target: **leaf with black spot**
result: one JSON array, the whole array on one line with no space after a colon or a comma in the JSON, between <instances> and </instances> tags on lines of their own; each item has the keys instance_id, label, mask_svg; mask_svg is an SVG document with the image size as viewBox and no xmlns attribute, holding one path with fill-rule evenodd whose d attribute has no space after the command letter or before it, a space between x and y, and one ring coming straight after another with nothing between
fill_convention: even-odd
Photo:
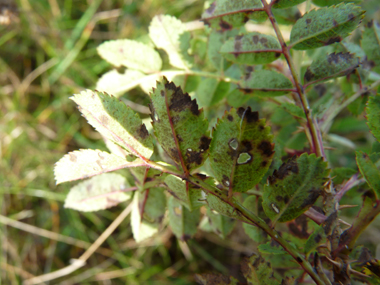
<instances>
[{"instance_id":1,"label":"leaf with black spot","mask_svg":"<svg viewBox=\"0 0 380 285\"><path fill-rule=\"evenodd\" d=\"M202 20L213 29L223 30L230 30L233 28L239 27L245 24L250 19L258 21L264 21L267 17L265 11L251 11L254 9L262 9L262 2L259 0L241 0L237 1L223 0L216 0L206 9L202 15Z\"/></svg>"},{"instance_id":2,"label":"leaf with black spot","mask_svg":"<svg viewBox=\"0 0 380 285\"><path fill-rule=\"evenodd\" d=\"M350 3L346 4L342 3L338 5L314 10L307 13L295 23L292 29L290 37L290 43L294 49L303 50L312 49L339 42L350 34L359 24L364 16L364 12L360 7Z\"/></svg>"},{"instance_id":3,"label":"leaf with black spot","mask_svg":"<svg viewBox=\"0 0 380 285\"><path fill-rule=\"evenodd\" d=\"M282 283L276 279L270 262L267 261L260 255L253 254L251 257L245 257L240 265L241 271L249 284L268 285L278 285Z\"/></svg>"},{"instance_id":4,"label":"leaf with black spot","mask_svg":"<svg viewBox=\"0 0 380 285\"><path fill-rule=\"evenodd\" d=\"M236 63L251 65L258 64L266 64L271 62L277 59L281 54L281 46L276 38L272 36L258 33L259 32L255 32L242 35L238 35L227 40L223 45L220 50L220 52L226 59Z\"/></svg>"},{"instance_id":5,"label":"leaf with black spot","mask_svg":"<svg viewBox=\"0 0 380 285\"><path fill-rule=\"evenodd\" d=\"M240 89L247 94L252 95L250 94L265 97L270 97L281 96L291 92L288 90L293 88L292 82L284 75L280 73L274 71L268 70L259 70L251 73L242 80L240 85Z\"/></svg>"},{"instance_id":6,"label":"leaf with black spot","mask_svg":"<svg viewBox=\"0 0 380 285\"><path fill-rule=\"evenodd\" d=\"M199 109L195 99L192 100L188 93L183 93L182 89L178 87L172 82L170 82L164 77L162 81L157 83L157 87L151 95L151 103L150 105L152 122L155 135L158 141L162 147L177 165L185 172L187 172L202 165L207 157L210 141L207 121L204 117L203 109Z\"/></svg>"},{"instance_id":7,"label":"leaf with black spot","mask_svg":"<svg viewBox=\"0 0 380 285\"><path fill-rule=\"evenodd\" d=\"M327 169L327 162L324 162L322 158L318 157L314 154L309 155L306 152L299 157L294 157L287 162L282 164L280 168L274 171L272 176L268 177L268 184L264 186L263 203L263 207L266 214L274 224L276 221L283 222L295 219L313 205L322 192L329 173L329 169Z\"/></svg>"},{"instance_id":8,"label":"leaf with black spot","mask_svg":"<svg viewBox=\"0 0 380 285\"><path fill-rule=\"evenodd\" d=\"M219 120L213 132L213 136L210 147L210 165L215 175L215 177L223 186L231 191L238 192L244 192L252 188L260 181L262 176L265 174L271 163L274 152L273 136L270 133L270 127L266 126L264 118L260 120L258 112L253 112L249 106L247 109L241 108L237 110L233 108Z\"/></svg>"},{"instance_id":9,"label":"leaf with black spot","mask_svg":"<svg viewBox=\"0 0 380 285\"><path fill-rule=\"evenodd\" d=\"M168 200L169 224L173 232L179 240L185 241L191 238L197 231L197 226L199 222L200 218L200 213L199 209L194 210L190 211L185 207L176 199L172 195Z\"/></svg>"},{"instance_id":10,"label":"leaf with black spot","mask_svg":"<svg viewBox=\"0 0 380 285\"><path fill-rule=\"evenodd\" d=\"M359 65L359 58L353 54L349 53L341 53L333 53L328 55L324 55L313 61L311 65L307 69L304 78L305 83L314 83L328 80L332 78L340 77L352 73Z\"/></svg>"},{"instance_id":11,"label":"leaf with black spot","mask_svg":"<svg viewBox=\"0 0 380 285\"><path fill-rule=\"evenodd\" d=\"M153 152L153 145L152 138L146 128L139 116L133 110L118 99L111 95L96 91L86 90L70 98L78 105L78 108L83 115L96 130L104 136L125 149L137 157L149 159Z\"/></svg>"}]
</instances>

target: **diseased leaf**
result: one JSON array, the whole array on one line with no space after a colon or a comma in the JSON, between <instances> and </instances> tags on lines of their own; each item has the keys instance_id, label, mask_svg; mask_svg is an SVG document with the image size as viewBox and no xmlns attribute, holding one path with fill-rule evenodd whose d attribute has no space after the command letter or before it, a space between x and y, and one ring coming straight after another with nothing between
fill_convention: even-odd
<instances>
[{"instance_id":1,"label":"diseased leaf","mask_svg":"<svg viewBox=\"0 0 380 285\"><path fill-rule=\"evenodd\" d=\"M210 165L215 174L215 178L225 187L235 192L244 192L255 186L266 172L270 165L274 152L273 136L270 133L270 128L265 125L265 119L259 120L258 112L253 112L249 106L246 110L242 107L237 110L233 108L220 119L213 132L213 137L210 147Z\"/></svg>"},{"instance_id":2,"label":"diseased leaf","mask_svg":"<svg viewBox=\"0 0 380 285\"><path fill-rule=\"evenodd\" d=\"M302 16L298 8L294 6L289 8L283 9L272 9L273 15L274 15L276 20L279 24L286 25L294 25L298 19L302 17Z\"/></svg>"},{"instance_id":3,"label":"diseased leaf","mask_svg":"<svg viewBox=\"0 0 380 285\"><path fill-rule=\"evenodd\" d=\"M350 1L344 0L312 0L312 2L313 4L321 7L326 6L330 6L338 4L344 2L361 2L361 0L348 0Z\"/></svg>"},{"instance_id":4,"label":"diseased leaf","mask_svg":"<svg viewBox=\"0 0 380 285\"><path fill-rule=\"evenodd\" d=\"M288 8L299 4L304 2L307 0L275 0L273 7L273 8L278 9Z\"/></svg>"},{"instance_id":5,"label":"diseased leaf","mask_svg":"<svg viewBox=\"0 0 380 285\"><path fill-rule=\"evenodd\" d=\"M247 223L242 223L243 227L246 234L253 240L259 243L263 242L267 240L268 236L265 231L264 231L258 227ZM262 199L257 197L253 195L251 195L244 200L243 206L249 210L253 212L259 212L257 208L261 208L262 213L261 202ZM261 219L265 217L259 215Z\"/></svg>"},{"instance_id":6,"label":"diseased leaf","mask_svg":"<svg viewBox=\"0 0 380 285\"><path fill-rule=\"evenodd\" d=\"M251 257L245 257L241 263L241 271L249 284L262 285L278 285L282 283L275 279L273 270L270 263L265 260L262 256L253 254Z\"/></svg>"},{"instance_id":7,"label":"diseased leaf","mask_svg":"<svg viewBox=\"0 0 380 285\"><path fill-rule=\"evenodd\" d=\"M107 172L118 170L118 169L134 167L144 165L143 161L139 159L133 162L129 162L125 159L119 156L98 150L85 149L87 150L74 151L67 154L56 163L54 170L56 185L64 182L87 178Z\"/></svg>"},{"instance_id":8,"label":"diseased leaf","mask_svg":"<svg viewBox=\"0 0 380 285\"><path fill-rule=\"evenodd\" d=\"M322 8L318 10L313 10L309 12L296 22L292 29L290 37L290 43L294 49L301 50L313 49L334 43L340 41L351 33L358 25L362 19L364 12L360 7L350 3L346 4L342 3L338 5L326 8Z\"/></svg>"},{"instance_id":9,"label":"diseased leaf","mask_svg":"<svg viewBox=\"0 0 380 285\"><path fill-rule=\"evenodd\" d=\"M288 93L291 91L285 91L281 89L292 89L293 87L292 83L287 77L280 73L274 71L268 70L261 70L250 73L248 77L245 77L241 84L241 88L245 93L250 94L269 97L280 96Z\"/></svg>"},{"instance_id":10,"label":"diseased leaf","mask_svg":"<svg viewBox=\"0 0 380 285\"><path fill-rule=\"evenodd\" d=\"M375 192L377 198L379 199L380 197L380 172L379 170L374 163L370 160L369 156L361 151L357 151L356 154L356 161L359 169L361 173L369 185Z\"/></svg>"},{"instance_id":11,"label":"diseased leaf","mask_svg":"<svg viewBox=\"0 0 380 285\"><path fill-rule=\"evenodd\" d=\"M165 184L167 185L168 191L171 194L189 210L191 211L200 207L206 204L205 200L206 196L204 192L200 189L197 189L191 184L187 181L185 181L178 177L173 175L168 175L165 179Z\"/></svg>"},{"instance_id":12,"label":"diseased leaf","mask_svg":"<svg viewBox=\"0 0 380 285\"><path fill-rule=\"evenodd\" d=\"M156 51L151 47L140 42L135 41L133 40L124 39L120 40L107 41L99 46L97 49L98 52L101 57L113 65L117 67L124 66L133 69L141 71L145 73L149 73L161 70L162 65L162 61L157 51Z\"/></svg>"},{"instance_id":13,"label":"diseased leaf","mask_svg":"<svg viewBox=\"0 0 380 285\"><path fill-rule=\"evenodd\" d=\"M273 175L268 178L268 185L265 184L263 198L263 207L266 214L273 222L279 221L282 222L289 221L296 218L313 205L323 190L323 186L327 179L329 171L327 168L327 162L324 162L322 158L317 158L315 154L308 155L307 153L303 153L299 158L294 157L287 162L282 164L278 171L274 171Z\"/></svg>"},{"instance_id":14,"label":"diseased leaf","mask_svg":"<svg viewBox=\"0 0 380 285\"><path fill-rule=\"evenodd\" d=\"M223 0L216 0L206 9L202 15L202 20L213 29L226 30L230 30L239 27L243 25L250 19L258 21L264 21L267 17L265 11L256 11L252 12L252 9L262 9L262 4L260 0L241 0L237 1Z\"/></svg>"},{"instance_id":15,"label":"diseased leaf","mask_svg":"<svg viewBox=\"0 0 380 285\"><path fill-rule=\"evenodd\" d=\"M136 242L140 242L150 237L159 231L158 229L163 219L165 214L166 202L166 198L164 193L161 188L151 188L142 192L136 191L133 201L133 205L131 215L131 225L134 238Z\"/></svg>"},{"instance_id":16,"label":"diseased leaf","mask_svg":"<svg viewBox=\"0 0 380 285\"><path fill-rule=\"evenodd\" d=\"M119 174L109 173L105 173L80 183L70 189L65 201L64 207L86 212L106 209L117 205L122 202L129 200L131 197L132 192L124 192L129 186L125 178Z\"/></svg>"},{"instance_id":17,"label":"diseased leaf","mask_svg":"<svg viewBox=\"0 0 380 285\"><path fill-rule=\"evenodd\" d=\"M198 284L205 285L237 285L239 284L238 280L231 276L225 276L221 274L210 274L204 273L206 274L195 274L195 280Z\"/></svg>"},{"instance_id":18,"label":"diseased leaf","mask_svg":"<svg viewBox=\"0 0 380 285\"><path fill-rule=\"evenodd\" d=\"M251 65L258 64L266 64L271 62L277 59L281 54L281 46L276 38L272 36L258 33L259 32L254 32L249 34L239 35L231 38L226 41L221 48L220 52L226 59L236 63Z\"/></svg>"},{"instance_id":19,"label":"diseased leaf","mask_svg":"<svg viewBox=\"0 0 380 285\"><path fill-rule=\"evenodd\" d=\"M211 140L209 136L208 123L204 116L202 108L199 111L196 100L191 100L191 98L187 93L183 93L181 88L176 86L164 77L162 82L157 83L157 87L151 95L151 102L150 106L154 132L158 141L162 147L178 166L180 166L185 172L201 166L207 157L208 148Z\"/></svg>"},{"instance_id":20,"label":"diseased leaf","mask_svg":"<svg viewBox=\"0 0 380 285\"><path fill-rule=\"evenodd\" d=\"M313 82L314 83L328 80L332 78L340 77L352 73L359 65L359 58L353 54L349 53L333 53L326 56L322 56L312 62L312 64L308 67L306 72L304 78L305 83Z\"/></svg>"},{"instance_id":21,"label":"diseased leaf","mask_svg":"<svg viewBox=\"0 0 380 285\"><path fill-rule=\"evenodd\" d=\"M212 210L208 208L207 211L207 215L212 230L222 238L224 239L225 238L230 234L234 227L236 223L236 219L225 216L214 210Z\"/></svg>"},{"instance_id":22,"label":"diseased leaf","mask_svg":"<svg viewBox=\"0 0 380 285\"><path fill-rule=\"evenodd\" d=\"M191 211L187 210L178 200L172 196L168 198L169 220L169 224L177 238L183 241L190 239L197 231L197 226L199 222L200 218L200 213L199 209Z\"/></svg>"},{"instance_id":23,"label":"diseased leaf","mask_svg":"<svg viewBox=\"0 0 380 285\"><path fill-rule=\"evenodd\" d=\"M361 42L361 45L364 51L367 56L367 60L375 66L377 72L380 71L380 23L376 21L370 20L365 26L365 27Z\"/></svg>"},{"instance_id":24,"label":"diseased leaf","mask_svg":"<svg viewBox=\"0 0 380 285\"><path fill-rule=\"evenodd\" d=\"M186 69L191 67L191 58L187 52L190 47L190 40L191 36L190 33L185 30L185 25L178 19L172 16L168 15L158 15L153 18L149 27L149 35L153 42L156 46L158 48L164 49L169 56L169 60L171 65L180 69Z\"/></svg>"},{"instance_id":25,"label":"diseased leaf","mask_svg":"<svg viewBox=\"0 0 380 285\"><path fill-rule=\"evenodd\" d=\"M115 96L120 97L125 91L130 89L130 85L137 81L139 79L145 76L144 74L139 71L135 70L128 69L122 74L116 70L112 70L104 74L100 78L97 82L96 86L96 90L103 92L106 92Z\"/></svg>"},{"instance_id":26,"label":"diseased leaf","mask_svg":"<svg viewBox=\"0 0 380 285\"><path fill-rule=\"evenodd\" d=\"M380 142L380 95L375 95L377 96L370 96L368 101L366 110L367 116L367 124L371 132L376 139L376 140Z\"/></svg>"},{"instance_id":27,"label":"diseased leaf","mask_svg":"<svg viewBox=\"0 0 380 285\"><path fill-rule=\"evenodd\" d=\"M152 138L149 134L145 126L138 115L130 108L116 98L105 93L87 90L70 97L78 106L78 108L91 125L101 134L127 150L134 155L143 158L150 158L153 152L153 145Z\"/></svg>"},{"instance_id":28,"label":"diseased leaf","mask_svg":"<svg viewBox=\"0 0 380 285\"><path fill-rule=\"evenodd\" d=\"M310 235L305 244L304 250L305 254L308 254L314 250L320 245L326 243L327 241L328 236L331 235L333 222L337 219L338 213L337 215L337 211L335 211Z\"/></svg>"}]
</instances>

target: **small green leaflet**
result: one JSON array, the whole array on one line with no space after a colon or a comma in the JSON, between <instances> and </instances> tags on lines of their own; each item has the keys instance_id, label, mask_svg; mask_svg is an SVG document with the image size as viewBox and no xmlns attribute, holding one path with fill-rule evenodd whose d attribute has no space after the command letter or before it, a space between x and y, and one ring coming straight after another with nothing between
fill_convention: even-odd
<instances>
[{"instance_id":1,"label":"small green leaflet","mask_svg":"<svg viewBox=\"0 0 380 285\"><path fill-rule=\"evenodd\" d=\"M378 141L380 142L380 95L376 95L374 96L370 96L369 100L368 101L366 110L367 116L367 124L371 132L377 140Z\"/></svg>"},{"instance_id":2,"label":"small green leaflet","mask_svg":"<svg viewBox=\"0 0 380 285\"><path fill-rule=\"evenodd\" d=\"M268 185L265 185L263 197L263 207L266 214L272 221L274 225L276 221L283 222L292 220L299 216L311 206L313 205L321 193L328 176L327 162L324 162L322 158L317 158L315 154L308 155L307 153L303 153L299 158L294 157L287 162L282 164L277 171L275 170L272 176L268 177Z\"/></svg>"},{"instance_id":3,"label":"small green leaflet","mask_svg":"<svg viewBox=\"0 0 380 285\"><path fill-rule=\"evenodd\" d=\"M140 242L148 238L157 233L163 219L165 215L166 205L166 197L162 188L151 188L143 192L137 191L136 192L133 199L133 205L131 215L131 225L134 238L136 242Z\"/></svg>"},{"instance_id":4,"label":"small green leaflet","mask_svg":"<svg viewBox=\"0 0 380 285\"><path fill-rule=\"evenodd\" d=\"M164 49L169 56L169 60L171 65L180 69L188 69L191 65L191 58L187 52L190 47L190 40L191 36L190 33L185 30L185 25L179 20L172 16L168 15L156 15L152 20L149 27L149 35L153 42L156 46L158 48Z\"/></svg>"},{"instance_id":5,"label":"small green leaflet","mask_svg":"<svg viewBox=\"0 0 380 285\"><path fill-rule=\"evenodd\" d=\"M173 175L168 175L164 181L167 186L168 192L184 205L187 209L191 211L200 207L206 204L205 200L206 196L204 192L200 189L197 189L191 184L187 181L185 181L178 177Z\"/></svg>"},{"instance_id":6,"label":"small green leaflet","mask_svg":"<svg viewBox=\"0 0 380 285\"><path fill-rule=\"evenodd\" d=\"M346 4L342 2L340 5L310 11L297 21L295 25L293 26L290 37L290 43L294 49L301 50L313 49L334 43L340 41L351 33L358 25L364 16L364 12L360 7L350 3Z\"/></svg>"},{"instance_id":7,"label":"small green leaflet","mask_svg":"<svg viewBox=\"0 0 380 285\"><path fill-rule=\"evenodd\" d=\"M361 45L367 56L368 61L372 61L375 64L377 73L380 69L380 23L372 20L366 24L365 27L361 42Z\"/></svg>"},{"instance_id":8,"label":"small green leaflet","mask_svg":"<svg viewBox=\"0 0 380 285\"><path fill-rule=\"evenodd\" d=\"M134 82L145 76L142 72L135 70L128 69L122 74L118 72L118 71L114 69L102 75L97 82L96 86L96 90L103 92L106 92L115 96L120 97L124 92L128 91Z\"/></svg>"},{"instance_id":9,"label":"small green leaflet","mask_svg":"<svg viewBox=\"0 0 380 285\"><path fill-rule=\"evenodd\" d=\"M261 34L257 32L247 34L239 35L231 38L226 41L221 48L220 52L226 59L236 63L244 64L248 65L261 64L266 64L272 62L278 58L281 54L281 46L276 38L272 36L268 35Z\"/></svg>"},{"instance_id":10,"label":"small green leaflet","mask_svg":"<svg viewBox=\"0 0 380 285\"><path fill-rule=\"evenodd\" d=\"M270 133L270 128L265 125L265 119L259 120L258 112L253 112L249 106L246 110L242 107L237 110L233 108L219 120L213 132L213 137L210 147L210 165L215 174L215 178L225 187L235 192L244 192L252 188L259 182L270 166L273 154L274 154L272 141L273 137Z\"/></svg>"},{"instance_id":11,"label":"small green leaflet","mask_svg":"<svg viewBox=\"0 0 380 285\"><path fill-rule=\"evenodd\" d=\"M96 211L106 209L115 206L120 203L129 200L131 197L132 192L125 192L123 191L130 187L126 180L126 178L118 174L110 173L106 173L91 178L72 187L66 198L64 207L86 212L91 211Z\"/></svg>"},{"instance_id":12,"label":"small green leaflet","mask_svg":"<svg viewBox=\"0 0 380 285\"><path fill-rule=\"evenodd\" d=\"M113 171L124 168L135 167L145 165L143 161L139 159L132 162L129 162L125 159L119 156L98 150L87 149L78 151L71 152L63 156L56 164L54 170L56 184L80 179L84 179L107 172Z\"/></svg>"},{"instance_id":13,"label":"small green leaflet","mask_svg":"<svg viewBox=\"0 0 380 285\"><path fill-rule=\"evenodd\" d=\"M95 91L87 90L70 97L78 106L78 108L83 115L94 128L100 133L115 143L121 146L134 155L144 159L149 159L153 152L153 144L152 139L137 113L116 98L105 93Z\"/></svg>"},{"instance_id":14,"label":"small green leaflet","mask_svg":"<svg viewBox=\"0 0 380 285\"><path fill-rule=\"evenodd\" d=\"M305 119L305 114L303 110L298 106L292 103L288 102L282 102L280 106L278 106L286 111L286 112L295 117L301 118Z\"/></svg>"},{"instance_id":15,"label":"small green leaflet","mask_svg":"<svg viewBox=\"0 0 380 285\"><path fill-rule=\"evenodd\" d=\"M250 19L258 21L264 21L267 17L265 11L257 11L253 12L249 10L256 9L261 10L263 6L261 0L241 0L237 1L225 0L216 0L208 7L202 15L202 19L207 25L211 26L211 28L224 31L239 27L243 25Z\"/></svg>"},{"instance_id":16,"label":"small green leaflet","mask_svg":"<svg viewBox=\"0 0 380 285\"><path fill-rule=\"evenodd\" d=\"M173 82L170 82L164 77L162 82L157 82L157 87L151 95L151 102L150 106L154 132L157 139L160 144L177 165L179 165L185 172L201 166L207 157L209 146L211 140L209 136L208 123L204 116L202 108L199 110L196 100L192 100L188 94L183 92L181 88L175 86Z\"/></svg>"},{"instance_id":17,"label":"small green leaflet","mask_svg":"<svg viewBox=\"0 0 380 285\"><path fill-rule=\"evenodd\" d=\"M242 82L240 87L245 93L255 95L266 97L270 97L279 96L286 94L291 91L282 89L289 89L293 88L293 84L287 77L280 73L274 71L268 70L258 70L260 71L255 71L249 74L249 76L245 77Z\"/></svg>"},{"instance_id":18,"label":"small green leaflet","mask_svg":"<svg viewBox=\"0 0 380 285\"><path fill-rule=\"evenodd\" d=\"M356 154L356 161L359 169L361 173L369 185L375 192L377 198L379 199L380 197L380 172L378 168L376 166L370 159L367 154L362 152L363 151L357 151Z\"/></svg>"},{"instance_id":19,"label":"small green leaflet","mask_svg":"<svg viewBox=\"0 0 380 285\"><path fill-rule=\"evenodd\" d=\"M305 2L307 0L275 0L274 3L273 8L278 9L280 9L292 7L301 3Z\"/></svg>"},{"instance_id":20,"label":"small green leaflet","mask_svg":"<svg viewBox=\"0 0 380 285\"><path fill-rule=\"evenodd\" d=\"M225 216L209 208L207 210L207 215L211 229L222 238L226 238L232 231L236 224L236 219Z\"/></svg>"},{"instance_id":21,"label":"small green leaflet","mask_svg":"<svg viewBox=\"0 0 380 285\"><path fill-rule=\"evenodd\" d=\"M113 65L117 67L124 66L133 69L141 71L145 73L149 73L161 70L162 65L162 61L157 51L156 51L151 47L142 43L132 40L125 39L119 40L108 41L100 45L97 49L98 52L101 57Z\"/></svg>"},{"instance_id":22,"label":"small green leaflet","mask_svg":"<svg viewBox=\"0 0 380 285\"><path fill-rule=\"evenodd\" d=\"M185 241L192 237L197 231L197 226L199 222L200 218L200 213L199 209L191 211L187 210L178 200L172 196L168 198L169 220L169 224L177 238L183 241Z\"/></svg>"},{"instance_id":23,"label":"small green leaflet","mask_svg":"<svg viewBox=\"0 0 380 285\"><path fill-rule=\"evenodd\" d=\"M279 285L282 283L275 279L273 270L270 263L265 260L262 256L254 254L250 257L245 257L241 263L241 271L247 280L248 284L263 285Z\"/></svg>"},{"instance_id":24,"label":"small green leaflet","mask_svg":"<svg viewBox=\"0 0 380 285\"><path fill-rule=\"evenodd\" d=\"M352 73L359 65L359 58L353 54L349 53L341 53L334 53L327 55L322 56L312 62L312 64L308 67L306 72L304 76L305 83L313 82L314 83L328 80L332 78L343 76Z\"/></svg>"}]
</instances>

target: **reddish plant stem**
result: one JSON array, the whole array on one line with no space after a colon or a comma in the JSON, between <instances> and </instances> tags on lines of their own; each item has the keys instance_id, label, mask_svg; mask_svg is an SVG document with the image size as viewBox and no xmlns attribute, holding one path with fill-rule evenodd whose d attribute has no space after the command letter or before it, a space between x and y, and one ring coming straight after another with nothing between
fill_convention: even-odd
<instances>
[{"instance_id":1,"label":"reddish plant stem","mask_svg":"<svg viewBox=\"0 0 380 285\"><path fill-rule=\"evenodd\" d=\"M295 66L293 62L290 54L290 50L286 44L278 25L275 19L271 10L271 6L273 2L269 5L265 0L261 0L264 8L264 10L267 14L277 36L279 42L282 48L282 52L286 60L293 78L294 84L297 90L296 94L297 93L301 102L305 115L307 119L307 125L311 135L312 139L312 145L311 145L313 152L315 152L317 156L321 156L324 157L324 153L323 146L318 138L318 131L313 120L311 115L311 111L309 108L307 99L302 86L298 77Z\"/></svg>"}]
</instances>

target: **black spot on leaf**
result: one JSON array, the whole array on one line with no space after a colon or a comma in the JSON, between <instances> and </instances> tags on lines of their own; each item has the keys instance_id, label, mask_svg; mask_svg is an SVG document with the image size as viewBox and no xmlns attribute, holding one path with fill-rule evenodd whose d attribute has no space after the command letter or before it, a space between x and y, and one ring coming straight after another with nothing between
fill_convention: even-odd
<instances>
[{"instance_id":1,"label":"black spot on leaf","mask_svg":"<svg viewBox=\"0 0 380 285\"><path fill-rule=\"evenodd\" d=\"M333 37L329 39L325 42L324 41L324 45L328 45L332 44L336 42L340 42L342 39L341 37L337 36L338 37Z\"/></svg>"},{"instance_id":2,"label":"black spot on leaf","mask_svg":"<svg viewBox=\"0 0 380 285\"><path fill-rule=\"evenodd\" d=\"M211 138L210 138L206 136L202 136L200 142L200 150L203 151L201 150L205 151L209 149L209 146L211 142Z\"/></svg>"},{"instance_id":3,"label":"black spot on leaf","mask_svg":"<svg viewBox=\"0 0 380 285\"><path fill-rule=\"evenodd\" d=\"M263 154L264 155L269 157L270 156L275 152L273 151L274 145L268 141L262 141L258 146L258 148Z\"/></svg>"},{"instance_id":4,"label":"black spot on leaf","mask_svg":"<svg viewBox=\"0 0 380 285\"><path fill-rule=\"evenodd\" d=\"M370 28L373 26L373 20L371 20L367 23L367 27Z\"/></svg>"},{"instance_id":5,"label":"black spot on leaf","mask_svg":"<svg viewBox=\"0 0 380 285\"><path fill-rule=\"evenodd\" d=\"M187 94L189 93L183 93L182 89L180 87L176 87L173 82L172 82L165 84L165 86L168 90L173 90L174 92L170 102L169 109L177 112L181 112L187 109L191 109L190 110L193 114L198 116L200 113L198 106L195 99L191 100L191 97Z\"/></svg>"},{"instance_id":6,"label":"black spot on leaf","mask_svg":"<svg viewBox=\"0 0 380 285\"><path fill-rule=\"evenodd\" d=\"M146 128L145 124L142 124L138 130L137 131L138 136L142 139L146 139L149 135L149 133Z\"/></svg>"},{"instance_id":7,"label":"black spot on leaf","mask_svg":"<svg viewBox=\"0 0 380 285\"><path fill-rule=\"evenodd\" d=\"M298 173L299 171L298 166L296 160L296 156L294 156L287 162L282 164L278 170L274 170L273 175L268 177L268 180L270 184L274 184L274 183L277 179L280 180L284 179L287 176L291 173Z\"/></svg>"},{"instance_id":8,"label":"black spot on leaf","mask_svg":"<svg viewBox=\"0 0 380 285\"><path fill-rule=\"evenodd\" d=\"M259 42L259 38L258 35L254 35L252 38L252 39L255 45L256 44Z\"/></svg>"},{"instance_id":9,"label":"black spot on leaf","mask_svg":"<svg viewBox=\"0 0 380 285\"><path fill-rule=\"evenodd\" d=\"M228 120L232 122L233 120L233 116L229 114L227 117Z\"/></svg>"},{"instance_id":10,"label":"black spot on leaf","mask_svg":"<svg viewBox=\"0 0 380 285\"><path fill-rule=\"evenodd\" d=\"M312 22L312 19L306 19L306 23L309 24Z\"/></svg>"},{"instance_id":11,"label":"black spot on leaf","mask_svg":"<svg viewBox=\"0 0 380 285\"><path fill-rule=\"evenodd\" d=\"M222 30L231 30L233 26L227 22L223 20L222 19L219 23L219 27L220 26Z\"/></svg>"},{"instance_id":12,"label":"black spot on leaf","mask_svg":"<svg viewBox=\"0 0 380 285\"><path fill-rule=\"evenodd\" d=\"M160 94L162 95L160 96L165 96L165 94L164 90L161 90Z\"/></svg>"}]
</instances>

